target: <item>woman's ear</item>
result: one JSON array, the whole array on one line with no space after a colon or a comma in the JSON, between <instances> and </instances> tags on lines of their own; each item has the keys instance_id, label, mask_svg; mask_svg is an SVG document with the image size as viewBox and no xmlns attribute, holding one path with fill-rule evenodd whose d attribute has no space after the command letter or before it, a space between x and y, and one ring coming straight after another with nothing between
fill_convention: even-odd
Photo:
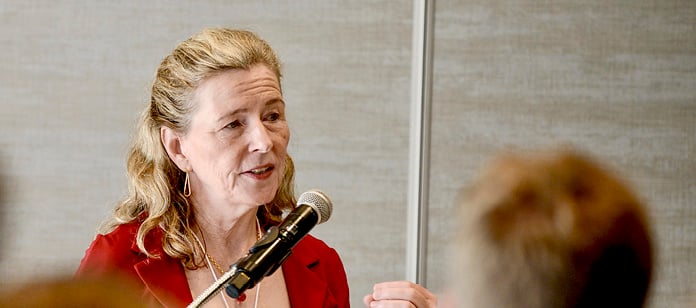
<instances>
[{"instance_id":1,"label":"woman's ear","mask_svg":"<svg viewBox=\"0 0 696 308\"><path fill-rule=\"evenodd\" d=\"M160 130L160 137L166 151L171 160L176 164L178 168L184 171L187 171L191 169L188 160L184 154L181 150L181 138L176 131L171 128L164 126L162 126Z\"/></svg>"}]
</instances>

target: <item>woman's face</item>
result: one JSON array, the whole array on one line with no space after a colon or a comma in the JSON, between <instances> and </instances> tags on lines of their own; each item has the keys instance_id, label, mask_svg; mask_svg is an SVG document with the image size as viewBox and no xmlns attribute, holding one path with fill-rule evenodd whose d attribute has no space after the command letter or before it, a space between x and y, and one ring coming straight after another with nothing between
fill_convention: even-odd
<instances>
[{"instance_id":1,"label":"woman's face","mask_svg":"<svg viewBox=\"0 0 696 308\"><path fill-rule=\"evenodd\" d=\"M235 69L222 72L205 79L196 90L193 97L194 109L189 130L181 139L181 152L187 159L191 168L190 175L192 190L197 201L257 206L272 201L283 177L290 133L285 114L285 104L283 100L278 79L274 73L264 65L256 65L247 70Z\"/></svg>"}]
</instances>

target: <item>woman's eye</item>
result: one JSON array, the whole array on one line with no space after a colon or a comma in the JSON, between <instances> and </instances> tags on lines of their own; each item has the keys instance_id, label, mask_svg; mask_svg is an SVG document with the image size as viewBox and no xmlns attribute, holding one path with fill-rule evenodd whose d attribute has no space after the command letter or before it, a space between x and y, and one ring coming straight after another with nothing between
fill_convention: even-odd
<instances>
[{"instance_id":1,"label":"woman's eye","mask_svg":"<svg viewBox=\"0 0 696 308\"><path fill-rule=\"evenodd\" d=\"M232 122L227 125L226 124L226 128L236 128L242 125L240 121L237 120Z\"/></svg>"},{"instance_id":2,"label":"woman's eye","mask_svg":"<svg viewBox=\"0 0 696 308\"><path fill-rule=\"evenodd\" d=\"M269 121L275 121L279 119L280 119L280 113L276 112L275 112L268 114L264 119L264 120Z\"/></svg>"}]
</instances>

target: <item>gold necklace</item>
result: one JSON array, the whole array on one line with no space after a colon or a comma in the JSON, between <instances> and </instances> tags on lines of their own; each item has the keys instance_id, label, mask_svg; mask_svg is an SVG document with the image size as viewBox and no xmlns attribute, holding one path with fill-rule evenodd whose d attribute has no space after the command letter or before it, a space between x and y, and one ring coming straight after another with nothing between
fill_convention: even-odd
<instances>
[{"instance_id":1,"label":"gold necklace","mask_svg":"<svg viewBox=\"0 0 696 308\"><path fill-rule=\"evenodd\" d=\"M193 234L194 238L195 238L204 254L208 263L206 267L210 268L209 264L212 264L214 268L222 274L220 275L224 275L224 271L217 261L211 256L207 252L204 245L198 238L194 232ZM256 288L254 304L254 308L258 306L260 290L261 288L261 282L259 282ZM262 235L260 224L258 218L256 218L256 239L257 241L261 239ZM246 300L246 296L243 292L240 297L236 300L238 306L239 305ZM221 294L223 302L226 307L229 307L227 302L223 294ZM211 269L211 273L215 281L219 278L215 275L215 271Z\"/></svg>"},{"instance_id":2,"label":"gold necklace","mask_svg":"<svg viewBox=\"0 0 696 308\"><path fill-rule=\"evenodd\" d=\"M204 252L206 256L211 262L212 264L215 268L221 275L225 273L225 272L223 269L215 259L206 252Z\"/></svg>"},{"instance_id":3,"label":"gold necklace","mask_svg":"<svg viewBox=\"0 0 696 308\"><path fill-rule=\"evenodd\" d=\"M220 264L210 255L204 249L204 253L206 256L210 261L215 268L221 275L225 273L225 272ZM257 219L256 237L256 241L260 240L261 236L260 225Z\"/></svg>"}]
</instances>

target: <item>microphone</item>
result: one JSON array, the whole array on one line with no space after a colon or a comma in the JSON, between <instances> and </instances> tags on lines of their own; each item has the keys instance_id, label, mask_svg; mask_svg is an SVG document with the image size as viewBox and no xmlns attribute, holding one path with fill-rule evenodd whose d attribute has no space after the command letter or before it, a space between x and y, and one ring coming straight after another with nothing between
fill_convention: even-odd
<instances>
[{"instance_id":1,"label":"microphone","mask_svg":"<svg viewBox=\"0 0 696 308\"><path fill-rule=\"evenodd\" d=\"M332 202L324 193L318 190L310 190L300 195L297 202L297 206L287 216L279 226L272 226L262 238L251 247L248 254L231 266L232 275L226 288L226 293L233 298L239 298L248 289L252 288L266 276L269 276L275 272L292 252L292 248L317 224L325 222L330 218L332 211Z\"/></svg>"}]
</instances>

